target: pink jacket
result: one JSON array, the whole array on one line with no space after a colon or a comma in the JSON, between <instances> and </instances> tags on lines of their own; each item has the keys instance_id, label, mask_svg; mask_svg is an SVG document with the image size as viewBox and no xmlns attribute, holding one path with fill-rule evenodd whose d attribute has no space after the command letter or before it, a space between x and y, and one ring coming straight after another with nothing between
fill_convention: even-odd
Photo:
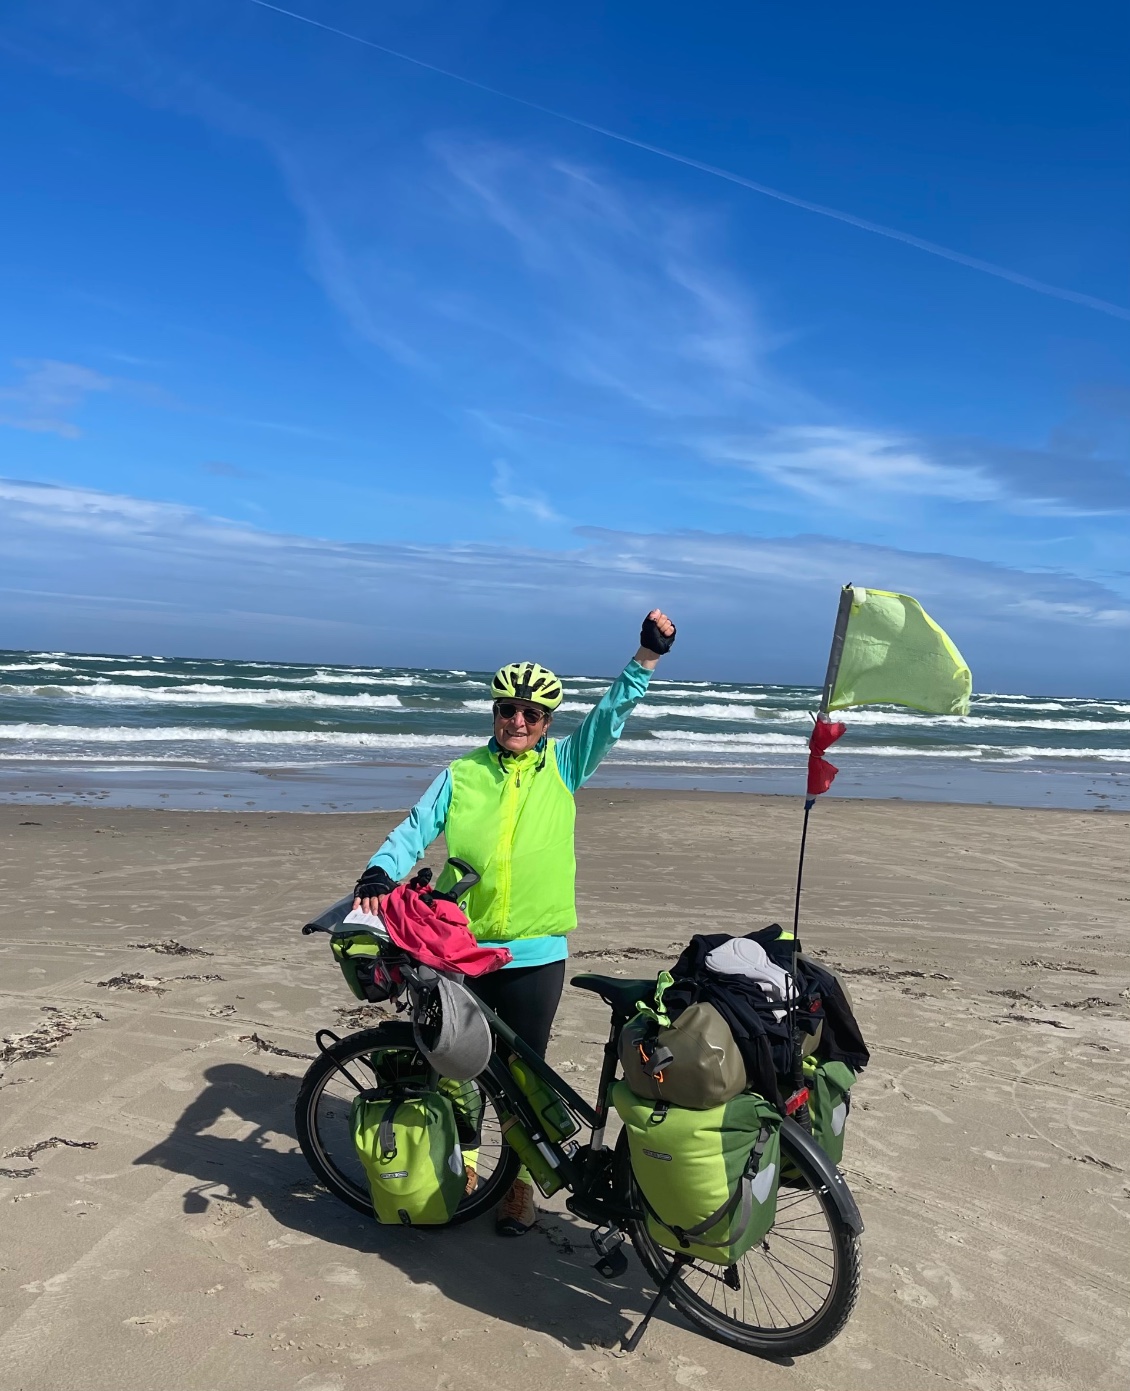
<instances>
[{"instance_id":1,"label":"pink jacket","mask_svg":"<svg viewBox=\"0 0 1130 1391\"><path fill-rule=\"evenodd\" d=\"M422 964L438 970L455 971L474 977L499 969L513 959L505 947L483 947L476 942L469 929L467 918L458 905L442 899L425 900L426 893L402 883L382 900L380 915L393 942Z\"/></svg>"}]
</instances>

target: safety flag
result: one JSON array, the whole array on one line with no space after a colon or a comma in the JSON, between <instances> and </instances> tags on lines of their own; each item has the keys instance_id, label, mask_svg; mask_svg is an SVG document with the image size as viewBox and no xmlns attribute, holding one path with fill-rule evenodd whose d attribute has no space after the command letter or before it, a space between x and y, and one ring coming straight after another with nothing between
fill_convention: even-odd
<instances>
[{"instance_id":1,"label":"safety flag","mask_svg":"<svg viewBox=\"0 0 1130 1391\"><path fill-rule=\"evenodd\" d=\"M886 591L849 587L850 605L840 658L824 710L828 711L869 704L896 704L937 715L967 715L972 687L971 671L945 631L909 596Z\"/></svg>"},{"instance_id":2,"label":"safety flag","mask_svg":"<svg viewBox=\"0 0 1130 1391\"><path fill-rule=\"evenodd\" d=\"M809 742L807 797L811 799L827 791L839 770L822 755L845 733L846 726L829 718L830 712L864 704L900 704L928 714L968 714L972 683L971 673L953 642L911 596L847 585L843 587L821 704Z\"/></svg>"}]
</instances>

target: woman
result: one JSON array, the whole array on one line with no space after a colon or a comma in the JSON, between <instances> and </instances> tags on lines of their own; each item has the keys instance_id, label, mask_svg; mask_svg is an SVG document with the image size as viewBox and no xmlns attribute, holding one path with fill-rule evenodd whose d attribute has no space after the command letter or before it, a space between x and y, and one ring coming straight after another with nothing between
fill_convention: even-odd
<instances>
[{"instance_id":1,"label":"woman","mask_svg":"<svg viewBox=\"0 0 1130 1391\"><path fill-rule=\"evenodd\" d=\"M644 695L657 664L674 642L675 625L657 608L643 620L639 651L578 728L559 742L547 736L563 696L561 681L549 670L529 661L502 667L492 680L494 728L491 742L451 763L375 853L355 887L355 907L377 913L381 898L413 869L431 843L443 832L450 855L468 861L483 876L465 901L471 929L480 944L505 943L514 959L499 972L466 983L542 1057L563 988L568 933L576 926L574 827L576 790L584 784L622 733L625 720ZM536 1221L532 1184L524 1168L498 1211L497 1231L504 1236L522 1236ZM469 1165L469 1184L476 1178Z\"/></svg>"}]
</instances>

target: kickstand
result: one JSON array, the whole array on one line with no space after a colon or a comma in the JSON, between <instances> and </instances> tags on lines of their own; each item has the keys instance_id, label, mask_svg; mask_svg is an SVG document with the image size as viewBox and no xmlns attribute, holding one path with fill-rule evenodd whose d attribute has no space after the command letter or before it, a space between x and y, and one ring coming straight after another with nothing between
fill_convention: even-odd
<instances>
[{"instance_id":1,"label":"kickstand","mask_svg":"<svg viewBox=\"0 0 1130 1391\"><path fill-rule=\"evenodd\" d=\"M626 1353L634 1351L638 1346L650 1322L662 1301L667 1295L683 1266L689 1263L689 1259L681 1254L676 1254L669 1270L660 1283L656 1294L640 1323L630 1337L622 1340L621 1349Z\"/></svg>"}]
</instances>

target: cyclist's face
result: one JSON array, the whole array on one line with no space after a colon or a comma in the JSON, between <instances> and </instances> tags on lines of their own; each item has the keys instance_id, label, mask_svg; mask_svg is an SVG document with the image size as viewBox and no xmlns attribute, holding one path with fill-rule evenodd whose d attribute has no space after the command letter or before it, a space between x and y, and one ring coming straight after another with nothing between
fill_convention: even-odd
<instances>
[{"instance_id":1,"label":"cyclist's face","mask_svg":"<svg viewBox=\"0 0 1130 1391\"><path fill-rule=\"evenodd\" d=\"M530 704L520 701L499 701L494 704L494 736L500 747L511 753L522 753L534 747L548 730L553 717Z\"/></svg>"}]
</instances>

